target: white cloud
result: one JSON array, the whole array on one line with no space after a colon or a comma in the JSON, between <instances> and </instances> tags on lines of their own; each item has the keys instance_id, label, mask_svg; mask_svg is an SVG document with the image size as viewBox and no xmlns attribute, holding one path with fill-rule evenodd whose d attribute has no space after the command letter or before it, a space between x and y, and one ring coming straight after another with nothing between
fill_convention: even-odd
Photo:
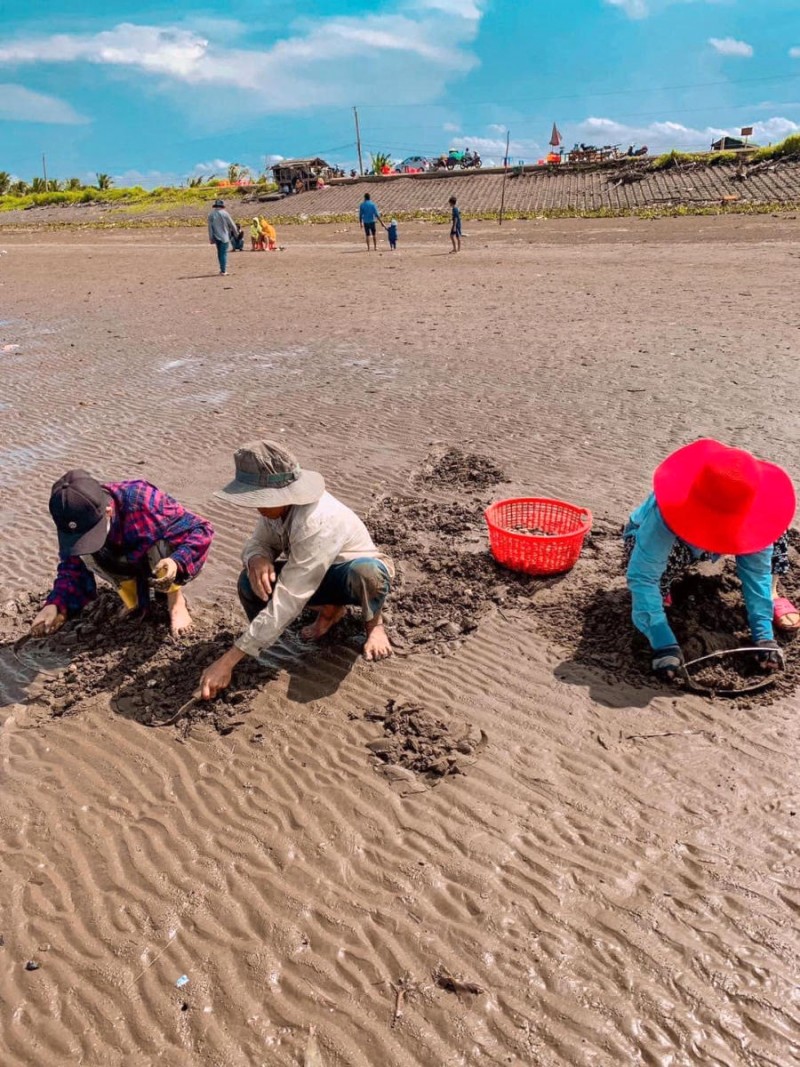
<instances>
[{"instance_id":1,"label":"white cloud","mask_svg":"<svg viewBox=\"0 0 800 1067\"><path fill-rule=\"evenodd\" d=\"M646 17L649 13L646 0L605 0L609 5L620 8L631 18L637 19Z\"/></svg>"},{"instance_id":2,"label":"white cloud","mask_svg":"<svg viewBox=\"0 0 800 1067\"><path fill-rule=\"evenodd\" d=\"M790 58L800 59L800 47L792 47L789 51Z\"/></svg>"},{"instance_id":3,"label":"white cloud","mask_svg":"<svg viewBox=\"0 0 800 1067\"><path fill-rule=\"evenodd\" d=\"M726 135L740 137L740 127L718 127L708 126L702 129L689 127L670 121L656 122L643 126L631 126L609 118L591 117L573 128L574 136L585 143L604 144L621 144L624 148L629 144L647 145L651 152L661 152L673 149L692 150L708 150L712 142ZM792 133L800 132L800 125L784 117L775 117L754 124L753 142L763 144L779 141Z\"/></svg>"},{"instance_id":4,"label":"white cloud","mask_svg":"<svg viewBox=\"0 0 800 1067\"><path fill-rule=\"evenodd\" d=\"M138 186L148 189L164 186L174 187L181 185L183 179L174 172L165 172L153 170L143 172L136 169L130 169L124 172L112 175L115 185L120 188ZM89 174L85 180L89 183L93 183L97 180L95 174Z\"/></svg>"},{"instance_id":5,"label":"white cloud","mask_svg":"<svg viewBox=\"0 0 800 1067\"><path fill-rule=\"evenodd\" d=\"M0 48L0 64L51 63L88 63L132 70L162 77L168 86L189 85L195 90L226 88L246 93L245 103L252 111L277 112L314 106L352 103L355 98L398 103L421 102L433 99L450 79L467 73L477 62L469 47L476 37L482 12L477 0L396 0L395 6L358 17L339 16L297 20L292 34L263 49L234 48L227 42L233 29L225 22L223 39L212 40L214 21L203 23L206 34L185 25L143 25L126 22L94 34L63 34L5 41Z\"/></svg>"},{"instance_id":6,"label":"white cloud","mask_svg":"<svg viewBox=\"0 0 800 1067\"><path fill-rule=\"evenodd\" d=\"M461 128L460 124L455 123L451 122L445 122L442 127L444 131L450 133L454 133L458 132Z\"/></svg>"},{"instance_id":7,"label":"white cloud","mask_svg":"<svg viewBox=\"0 0 800 1067\"><path fill-rule=\"evenodd\" d=\"M680 3L697 3L720 4L731 2L731 0L603 0L607 5L619 8L632 19L643 19L672 5Z\"/></svg>"},{"instance_id":8,"label":"white cloud","mask_svg":"<svg viewBox=\"0 0 800 1067\"><path fill-rule=\"evenodd\" d=\"M30 90L18 84L0 84L0 120L67 125L85 124L91 120L76 111L70 104L57 98Z\"/></svg>"},{"instance_id":9,"label":"white cloud","mask_svg":"<svg viewBox=\"0 0 800 1067\"><path fill-rule=\"evenodd\" d=\"M214 174L219 175L226 173L231 163L220 159L215 159L210 161L197 163L192 169L192 175L200 177L208 177Z\"/></svg>"},{"instance_id":10,"label":"white cloud","mask_svg":"<svg viewBox=\"0 0 800 1067\"><path fill-rule=\"evenodd\" d=\"M713 37L709 39L709 43L716 52L724 56L750 58L753 56L754 52L753 46L743 41L737 40L731 37L721 38L715 38Z\"/></svg>"},{"instance_id":11,"label":"white cloud","mask_svg":"<svg viewBox=\"0 0 800 1067\"><path fill-rule=\"evenodd\" d=\"M417 0L416 6L422 9L437 10L466 19L478 20L482 15L481 4L476 0Z\"/></svg>"}]
</instances>

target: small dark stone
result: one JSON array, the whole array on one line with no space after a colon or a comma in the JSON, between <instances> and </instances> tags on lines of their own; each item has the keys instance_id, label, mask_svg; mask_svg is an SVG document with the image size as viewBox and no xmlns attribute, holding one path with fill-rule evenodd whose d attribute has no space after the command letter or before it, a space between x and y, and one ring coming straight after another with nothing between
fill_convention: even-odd
<instances>
[{"instance_id":1,"label":"small dark stone","mask_svg":"<svg viewBox=\"0 0 800 1067\"><path fill-rule=\"evenodd\" d=\"M35 971L39 969L41 965L37 962L32 960L28 960L25 965L25 971Z\"/></svg>"}]
</instances>

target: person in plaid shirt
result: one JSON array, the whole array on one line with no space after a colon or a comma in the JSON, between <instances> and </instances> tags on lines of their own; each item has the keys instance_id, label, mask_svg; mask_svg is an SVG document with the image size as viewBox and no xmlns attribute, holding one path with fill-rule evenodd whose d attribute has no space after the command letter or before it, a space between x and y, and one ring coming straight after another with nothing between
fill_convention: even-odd
<instances>
[{"instance_id":1,"label":"person in plaid shirt","mask_svg":"<svg viewBox=\"0 0 800 1067\"><path fill-rule=\"evenodd\" d=\"M102 484L80 469L66 473L52 488L49 507L58 532L60 557L54 585L32 626L33 635L51 634L60 629L67 617L77 614L97 593L96 574L114 585L129 612L148 608L151 587L166 594L173 635L178 636L191 630L192 622L181 587L199 574L207 558L214 532L210 522L186 510L181 504L149 483L141 480Z\"/></svg>"}]
</instances>

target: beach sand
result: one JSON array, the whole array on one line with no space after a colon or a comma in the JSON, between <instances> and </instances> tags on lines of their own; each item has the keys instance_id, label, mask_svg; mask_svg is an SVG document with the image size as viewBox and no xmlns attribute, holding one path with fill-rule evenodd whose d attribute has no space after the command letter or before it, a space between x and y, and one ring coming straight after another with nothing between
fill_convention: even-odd
<instances>
[{"instance_id":1,"label":"beach sand","mask_svg":"<svg viewBox=\"0 0 800 1067\"><path fill-rule=\"evenodd\" d=\"M465 224L464 253L451 257L445 226L402 225L399 253L367 256L356 226L285 228L282 254L234 255L225 279L200 231L4 234L0 240L0 491L0 689L0 935L0 1062L11 1065L218 1067L458 1067L465 1065L728 1067L791 1064L800 1054L798 1005L798 698L785 687L753 706L666 690L580 655L578 597L621 578L598 564L664 454L698 436L714 436L782 463L800 481L796 221L742 218ZM248 517L210 495L231 476L233 447L260 435L284 439L345 503L372 516L385 540L400 525L404 580L392 621L404 654L376 667L359 660L356 625L314 651L292 634L261 677L250 667L238 700L165 729L143 727L142 679L154 680L159 715L182 702L221 631L234 633L240 620L232 594ZM214 522L217 534L208 566L189 592L200 630L192 642L160 652L154 623L141 633L95 614L92 635L71 630L50 663L11 649L55 567L55 537L46 506L50 483L76 465L106 480L144 476ZM597 533L571 577L561 582L517 582L487 561L481 511L492 498L552 495L593 509ZM384 764L388 701L419 706L453 739L460 773L436 780ZM474 485L430 476L439 456L453 446L494 462L507 479ZM432 581L420 619L407 619L426 559L457 575L443 604ZM81 673L42 680L35 665L65 667L72 653ZM129 659L114 660L114 633Z\"/></svg>"}]
</instances>

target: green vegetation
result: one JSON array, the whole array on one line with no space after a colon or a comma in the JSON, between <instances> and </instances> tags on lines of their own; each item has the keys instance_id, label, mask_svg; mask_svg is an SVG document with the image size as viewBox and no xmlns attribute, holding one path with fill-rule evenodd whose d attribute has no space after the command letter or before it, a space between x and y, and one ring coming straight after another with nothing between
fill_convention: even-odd
<instances>
[{"instance_id":1,"label":"green vegetation","mask_svg":"<svg viewBox=\"0 0 800 1067\"><path fill-rule=\"evenodd\" d=\"M655 171L659 171L666 170L696 161L698 156L673 150L669 152L657 157L650 165L648 169Z\"/></svg>"},{"instance_id":2,"label":"green vegetation","mask_svg":"<svg viewBox=\"0 0 800 1067\"><path fill-rule=\"evenodd\" d=\"M800 210L800 200L786 203L760 203L736 202L724 205L667 205L660 207L620 209L607 207L595 209L566 208L560 209L549 208L536 211L507 210L504 214L505 221L542 221L565 219L602 219L625 218L652 220L668 218L737 215L777 215ZM8 232L33 229L54 230L111 230L201 228L206 226L205 214L199 214L191 218L169 217L161 219L120 217L96 219L83 223L63 223L51 222L8 227ZM341 224L357 226L357 216L353 213L332 213L304 218L299 215L279 215L269 217L276 227ZM450 214L444 212L419 210L393 213L400 223L421 222L444 226L450 224ZM461 216L466 221L498 222L499 211L465 212Z\"/></svg>"},{"instance_id":3,"label":"green vegetation","mask_svg":"<svg viewBox=\"0 0 800 1067\"><path fill-rule=\"evenodd\" d=\"M742 152L730 151L723 151L707 153L685 153L674 150L658 157L650 163L648 169L652 171L662 171L689 164L698 164L710 166L735 165L743 156Z\"/></svg>"},{"instance_id":4,"label":"green vegetation","mask_svg":"<svg viewBox=\"0 0 800 1067\"><path fill-rule=\"evenodd\" d=\"M141 187L111 188L109 183L113 180L108 175L98 174L98 183L103 179L103 185L83 187L77 179L73 178L64 183L48 180L46 191L43 178L34 178L30 184L20 182L7 184L5 193L0 192L0 212L56 205L74 205L92 203L131 205L141 205L145 209L150 206L190 204L204 205L221 195L234 202L252 194L266 194L276 191L277 187L272 183L220 189L218 182L212 182L180 188L167 186L147 191ZM2 190L2 173L0 173L0 190Z\"/></svg>"},{"instance_id":5,"label":"green vegetation","mask_svg":"<svg viewBox=\"0 0 800 1067\"><path fill-rule=\"evenodd\" d=\"M689 164L699 164L711 166L735 165L741 161L747 164L783 159L800 158L800 134L792 134L780 143L759 149L733 151L729 150L709 153L687 153L674 150L658 157L649 164L648 169L652 171L661 171Z\"/></svg>"},{"instance_id":6,"label":"green vegetation","mask_svg":"<svg viewBox=\"0 0 800 1067\"><path fill-rule=\"evenodd\" d=\"M753 163L788 158L800 157L800 134L793 134L786 138L783 142L767 147L755 150L751 157Z\"/></svg>"},{"instance_id":7,"label":"green vegetation","mask_svg":"<svg viewBox=\"0 0 800 1067\"><path fill-rule=\"evenodd\" d=\"M392 163L391 157L388 153L382 152L370 153L371 170L372 174L381 175L385 167L391 167Z\"/></svg>"}]
</instances>

